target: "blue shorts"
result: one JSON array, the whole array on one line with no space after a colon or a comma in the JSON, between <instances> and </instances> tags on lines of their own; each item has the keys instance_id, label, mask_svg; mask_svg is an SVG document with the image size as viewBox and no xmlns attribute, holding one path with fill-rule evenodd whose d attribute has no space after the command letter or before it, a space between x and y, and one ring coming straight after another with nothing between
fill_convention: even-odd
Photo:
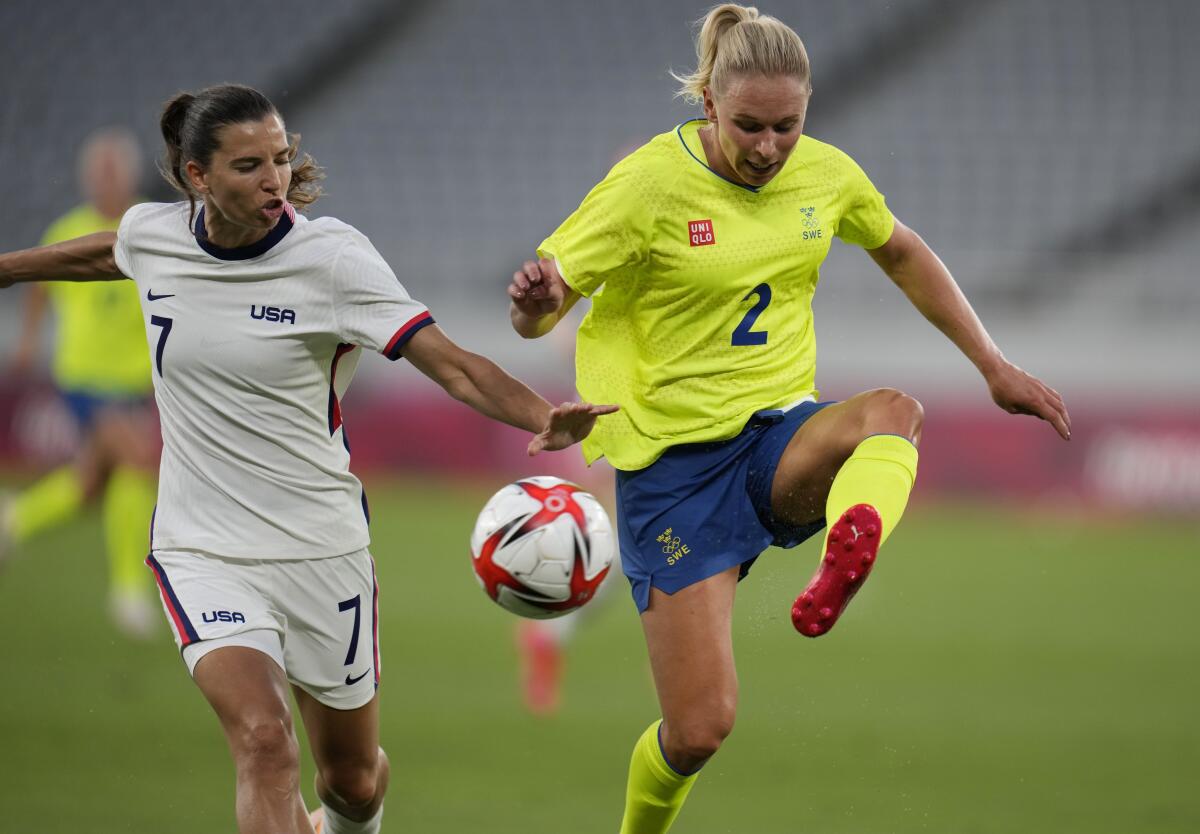
<instances>
[{"instance_id":1,"label":"blue shorts","mask_svg":"<svg viewBox=\"0 0 1200 834\"><path fill-rule=\"evenodd\" d=\"M88 433L93 428L99 414L108 408L121 409L136 409L147 405L149 400L148 396L109 394L99 394L81 390L62 389L60 393L68 410L76 422L81 432Z\"/></svg>"},{"instance_id":2,"label":"blue shorts","mask_svg":"<svg viewBox=\"0 0 1200 834\"><path fill-rule=\"evenodd\" d=\"M670 447L657 461L642 470L617 472L616 494L620 555L639 613L648 608L651 585L669 594L740 564L742 578L767 546L793 547L825 528L824 518L806 525L791 525L776 519L771 509L771 486L780 458L793 435L807 419L832 402L818 403L804 402L787 411L771 410L754 413L740 434L728 440Z\"/></svg>"}]
</instances>

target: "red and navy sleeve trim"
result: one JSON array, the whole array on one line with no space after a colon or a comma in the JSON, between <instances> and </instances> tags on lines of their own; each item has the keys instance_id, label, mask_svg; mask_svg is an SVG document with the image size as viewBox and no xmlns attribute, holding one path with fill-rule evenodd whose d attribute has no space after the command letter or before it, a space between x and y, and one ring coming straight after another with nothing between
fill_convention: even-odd
<instances>
[{"instance_id":1,"label":"red and navy sleeve trim","mask_svg":"<svg viewBox=\"0 0 1200 834\"><path fill-rule=\"evenodd\" d=\"M415 316L398 329L381 352L385 356L390 360L394 361L400 358L403 349L415 333L425 327L435 323L430 313L426 311Z\"/></svg>"},{"instance_id":2,"label":"red and navy sleeve trim","mask_svg":"<svg viewBox=\"0 0 1200 834\"><path fill-rule=\"evenodd\" d=\"M337 367L342 357L356 348L354 344L342 343L337 346L331 365L328 399L328 426L331 438L342 424L343 420L340 405L335 386Z\"/></svg>"}]
</instances>

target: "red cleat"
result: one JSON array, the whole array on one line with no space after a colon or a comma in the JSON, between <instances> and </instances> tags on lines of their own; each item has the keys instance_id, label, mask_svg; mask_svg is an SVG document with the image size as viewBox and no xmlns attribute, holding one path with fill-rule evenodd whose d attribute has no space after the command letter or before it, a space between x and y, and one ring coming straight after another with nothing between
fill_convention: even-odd
<instances>
[{"instance_id":1,"label":"red cleat","mask_svg":"<svg viewBox=\"0 0 1200 834\"><path fill-rule=\"evenodd\" d=\"M550 715L558 711L559 697L563 660L561 647L549 629L534 621L523 621L518 624L516 637L520 660L522 689L525 706L533 715Z\"/></svg>"},{"instance_id":2,"label":"red cleat","mask_svg":"<svg viewBox=\"0 0 1200 834\"><path fill-rule=\"evenodd\" d=\"M880 541L881 525L880 516L872 505L858 504L845 511L828 533L826 552L816 574L802 594L796 599L791 612L793 624L800 633L809 637L819 637L831 629L849 602L868 576L875 561Z\"/></svg>"}]
</instances>

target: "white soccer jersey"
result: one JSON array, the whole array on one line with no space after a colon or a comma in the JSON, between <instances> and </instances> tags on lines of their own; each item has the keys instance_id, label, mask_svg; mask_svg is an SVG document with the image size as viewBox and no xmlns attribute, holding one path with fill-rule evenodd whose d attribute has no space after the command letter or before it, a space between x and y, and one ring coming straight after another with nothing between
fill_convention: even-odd
<instances>
[{"instance_id":1,"label":"white soccer jersey","mask_svg":"<svg viewBox=\"0 0 1200 834\"><path fill-rule=\"evenodd\" d=\"M189 204L146 204L131 207L121 222L114 251L119 269L137 283L145 320L163 439L158 501L151 532L151 549L198 550L226 557L252 559L320 558L353 552L368 546L367 505L360 482L349 471L349 450L339 404L364 346L396 360L410 337L433 321L426 307L412 299L365 236L337 219L297 217L289 204L276 227L260 242L238 249L222 249L206 240L202 207L189 228Z\"/></svg>"}]
</instances>

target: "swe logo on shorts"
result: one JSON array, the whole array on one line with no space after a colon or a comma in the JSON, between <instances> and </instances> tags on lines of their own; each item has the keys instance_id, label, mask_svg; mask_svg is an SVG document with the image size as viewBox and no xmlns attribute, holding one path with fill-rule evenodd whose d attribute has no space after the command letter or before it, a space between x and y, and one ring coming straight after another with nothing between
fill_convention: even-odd
<instances>
[{"instance_id":1,"label":"swe logo on shorts","mask_svg":"<svg viewBox=\"0 0 1200 834\"><path fill-rule=\"evenodd\" d=\"M693 247L715 244L715 236L712 219L705 219L703 220L694 220L688 222L689 243Z\"/></svg>"},{"instance_id":2,"label":"swe logo on shorts","mask_svg":"<svg viewBox=\"0 0 1200 834\"><path fill-rule=\"evenodd\" d=\"M686 555L691 552L689 546L682 542L681 538L674 534L673 528L669 527L655 539L656 541L663 545L662 551L666 556L666 561L669 566L673 566Z\"/></svg>"}]
</instances>

